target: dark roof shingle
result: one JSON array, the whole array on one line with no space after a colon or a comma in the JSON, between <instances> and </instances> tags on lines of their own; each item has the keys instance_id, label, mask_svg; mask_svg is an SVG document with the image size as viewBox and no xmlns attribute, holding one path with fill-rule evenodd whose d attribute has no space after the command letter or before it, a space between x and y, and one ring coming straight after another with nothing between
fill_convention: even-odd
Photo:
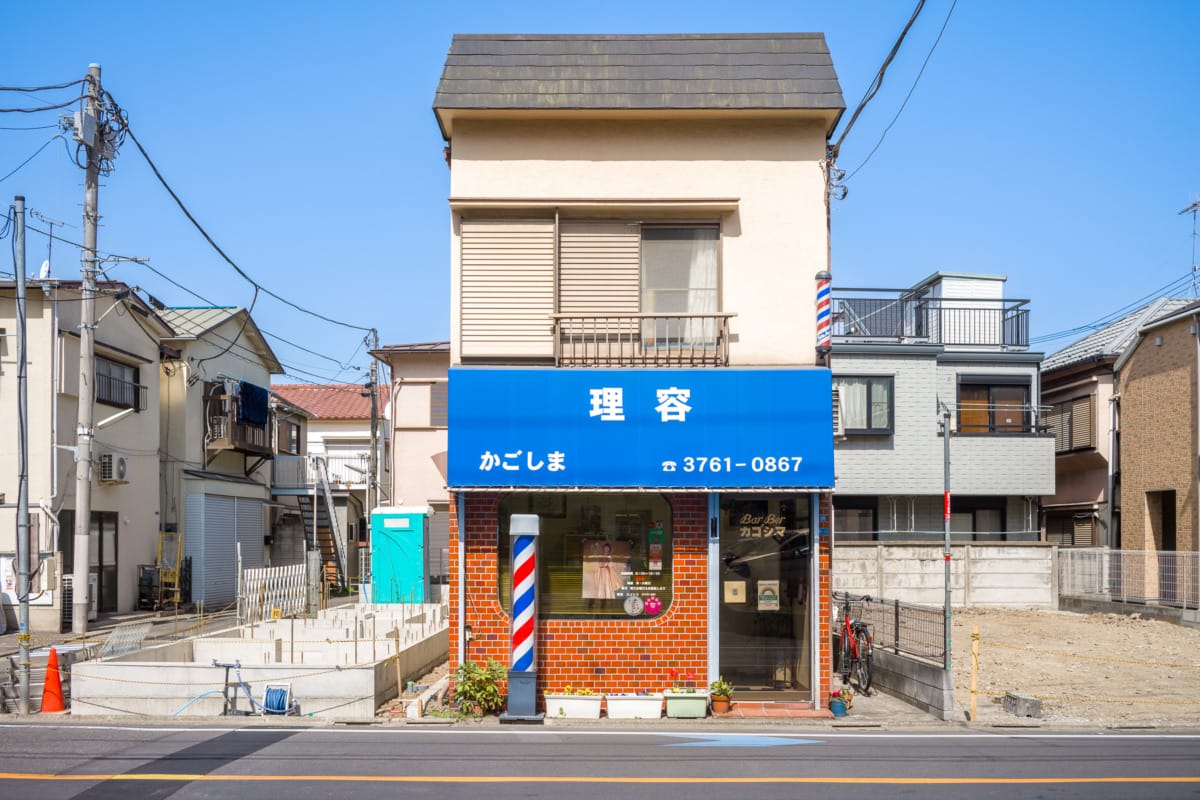
<instances>
[{"instance_id":1,"label":"dark roof shingle","mask_svg":"<svg viewBox=\"0 0 1200 800\"><path fill-rule=\"evenodd\" d=\"M693 109L844 110L845 104L823 33L780 33L772 34L582 35L454 35L434 103L435 110L466 109L547 110L552 109Z\"/></svg>"}]
</instances>

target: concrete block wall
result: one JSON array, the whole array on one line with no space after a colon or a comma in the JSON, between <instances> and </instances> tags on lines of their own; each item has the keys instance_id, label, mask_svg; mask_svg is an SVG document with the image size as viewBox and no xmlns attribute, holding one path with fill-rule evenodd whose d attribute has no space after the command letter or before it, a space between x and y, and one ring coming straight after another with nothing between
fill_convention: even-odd
<instances>
[{"instance_id":1,"label":"concrete block wall","mask_svg":"<svg viewBox=\"0 0 1200 800\"><path fill-rule=\"evenodd\" d=\"M951 546L951 605L957 607L1058 608L1056 548L1039 545L976 544ZM884 543L848 543L835 546L833 557L833 590L940 607L944 600L944 551L941 545L891 545Z\"/></svg>"}]
</instances>

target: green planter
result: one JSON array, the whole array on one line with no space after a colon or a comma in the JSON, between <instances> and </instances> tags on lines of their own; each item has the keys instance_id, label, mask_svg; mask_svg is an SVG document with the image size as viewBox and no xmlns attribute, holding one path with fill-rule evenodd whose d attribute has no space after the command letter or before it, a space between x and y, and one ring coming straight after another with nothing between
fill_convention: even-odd
<instances>
[{"instance_id":1,"label":"green planter","mask_svg":"<svg viewBox=\"0 0 1200 800\"><path fill-rule=\"evenodd\" d=\"M708 698L707 694L696 692L677 692L668 690L663 693L666 700L666 715L670 718L704 718L707 714Z\"/></svg>"}]
</instances>

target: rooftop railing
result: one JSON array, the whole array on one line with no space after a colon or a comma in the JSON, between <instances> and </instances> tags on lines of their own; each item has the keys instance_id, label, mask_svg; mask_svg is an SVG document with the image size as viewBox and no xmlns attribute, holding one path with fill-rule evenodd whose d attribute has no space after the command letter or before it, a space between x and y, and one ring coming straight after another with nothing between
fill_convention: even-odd
<instances>
[{"instance_id":1,"label":"rooftop railing","mask_svg":"<svg viewBox=\"0 0 1200 800\"><path fill-rule=\"evenodd\" d=\"M916 294L909 290L847 288L834 290L832 294L832 335L838 339L856 341L906 342L952 345L1027 348L1029 344L1029 300L974 298L940 298Z\"/></svg>"},{"instance_id":2,"label":"rooftop railing","mask_svg":"<svg viewBox=\"0 0 1200 800\"><path fill-rule=\"evenodd\" d=\"M556 366L643 366L720 367L729 365L729 323L732 313L639 313L631 314L553 314Z\"/></svg>"}]
</instances>

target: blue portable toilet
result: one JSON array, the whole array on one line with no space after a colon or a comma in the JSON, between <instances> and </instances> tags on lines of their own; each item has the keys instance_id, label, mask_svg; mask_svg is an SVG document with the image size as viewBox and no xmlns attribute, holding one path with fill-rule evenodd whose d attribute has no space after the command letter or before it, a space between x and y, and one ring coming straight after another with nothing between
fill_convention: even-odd
<instances>
[{"instance_id":1,"label":"blue portable toilet","mask_svg":"<svg viewBox=\"0 0 1200 800\"><path fill-rule=\"evenodd\" d=\"M372 603L427 603L429 562L429 519L433 512L430 506L391 506L374 508L371 517L371 541Z\"/></svg>"}]
</instances>

